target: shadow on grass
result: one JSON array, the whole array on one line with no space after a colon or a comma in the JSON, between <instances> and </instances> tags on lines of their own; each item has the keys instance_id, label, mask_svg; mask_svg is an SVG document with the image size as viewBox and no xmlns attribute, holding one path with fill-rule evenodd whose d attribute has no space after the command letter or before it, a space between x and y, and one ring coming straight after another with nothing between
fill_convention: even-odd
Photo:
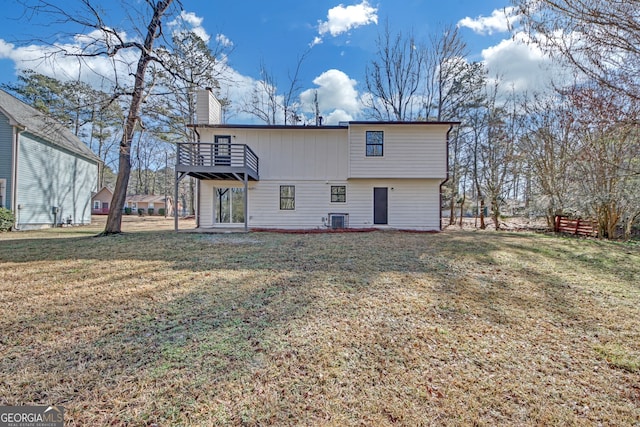
<instances>
[{"instance_id":1,"label":"shadow on grass","mask_svg":"<svg viewBox=\"0 0 640 427\"><path fill-rule=\"evenodd\" d=\"M241 396L264 363L265 353L271 361L294 356L304 349L287 347L293 342L285 337L291 326L319 307L316 288L324 287L341 296L340 303L357 305L362 299L403 298L403 291L421 301L419 316L438 315L438 326L461 331L477 319L499 330L518 327L523 321L537 316L566 324L592 321L592 315L574 301L575 293L560 273L569 268L608 274L621 263L615 275L626 284L638 284L627 278L637 273L638 253L616 252L617 246L584 242L585 246L540 236L503 233L446 233L436 234L380 232L351 235L298 235L255 233L235 235L178 234L170 232L140 232L100 238L85 237L1 240L0 261L12 269L28 269L33 262L39 275L42 268L54 278L74 277L75 283L58 283L54 293L46 282L21 284L34 287L32 296L40 302L54 297L66 304L43 305L19 313L4 327L1 371L8 380L0 388L1 404L68 403L69 413L79 424L112 425L184 422L184 413L202 406L219 407L219 423L232 403L217 394L226 389L226 396ZM397 303L398 313L373 318L382 324L408 318L407 308ZM82 269L105 269L104 276L94 272L83 279ZM392 355L403 349L390 344L385 350ZM9 296L6 301L16 307L21 300ZM613 256L612 261L592 261L599 257ZM360 341L353 347L373 348ZM558 269L543 266L558 261ZM82 413L89 401L92 413ZM314 386L314 379L307 379L305 386Z\"/></svg>"}]
</instances>

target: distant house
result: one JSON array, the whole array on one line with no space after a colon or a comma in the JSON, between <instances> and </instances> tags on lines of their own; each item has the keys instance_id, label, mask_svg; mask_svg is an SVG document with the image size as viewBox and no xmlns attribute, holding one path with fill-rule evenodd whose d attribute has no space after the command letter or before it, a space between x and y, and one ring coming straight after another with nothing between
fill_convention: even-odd
<instances>
[{"instance_id":1,"label":"distant house","mask_svg":"<svg viewBox=\"0 0 640 427\"><path fill-rule=\"evenodd\" d=\"M168 216L173 214L173 208L170 197L165 200L165 196L149 195L130 195L126 197L125 208L130 208L132 214L136 214L141 213L145 215L159 215L164 211Z\"/></svg>"},{"instance_id":2,"label":"distant house","mask_svg":"<svg viewBox=\"0 0 640 427\"><path fill-rule=\"evenodd\" d=\"M97 215L105 215L109 213L110 209L110 205L113 195L113 191L109 188L105 186L92 197L92 214Z\"/></svg>"},{"instance_id":3,"label":"distant house","mask_svg":"<svg viewBox=\"0 0 640 427\"><path fill-rule=\"evenodd\" d=\"M221 105L209 91L199 91L197 101L197 143L177 143L176 185L174 197L177 197L178 182L187 175L199 179L197 199L197 223L199 227L228 227L305 229L318 228L382 228L424 230L440 230L441 185L447 180L447 149L449 130L459 122L382 122L352 121L329 126L238 125L221 123Z\"/></svg>"},{"instance_id":4,"label":"distant house","mask_svg":"<svg viewBox=\"0 0 640 427\"><path fill-rule=\"evenodd\" d=\"M0 90L0 206L10 209L16 217L14 229L31 229L55 226L61 224L91 224L91 195L97 188L98 172L101 162L87 146L62 125L4 91Z\"/></svg>"}]
</instances>

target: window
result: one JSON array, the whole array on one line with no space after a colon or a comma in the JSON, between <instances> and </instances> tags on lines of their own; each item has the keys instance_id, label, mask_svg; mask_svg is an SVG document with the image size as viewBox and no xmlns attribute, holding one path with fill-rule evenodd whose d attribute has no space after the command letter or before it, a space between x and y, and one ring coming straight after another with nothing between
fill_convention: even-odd
<instances>
[{"instance_id":1,"label":"window","mask_svg":"<svg viewBox=\"0 0 640 427\"><path fill-rule=\"evenodd\" d=\"M101 202L99 200L95 200L94 202L93 209L96 210L100 210L101 208Z\"/></svg>"},{"instance_id":2,"label":"window","mask_svg":"<svg viewBox=\"0 0 640 427\"><path fill-rule=\"evenodd\" d=\"M295 186L291 185L281 185L280 188L280 210L295 210Z\"/></svg>"},{"instance_id":3,"label":"window","mask_svg":"<svg viewBox=\"0 0 640 427\"><path fill-rule=\"evenodd\" d=\"M331 186L331 202L335 202L342 203L346 202L346 186Z\"/></svg>"},{"instance_id":4,"label":"window","mask_svg":"<svg viewBox=\"0 0 640 427\"><path fill-rule=\"evenodd\" d=\"M245 223L244 208L244 188L215 188L215 194L216 202L215 206L216 214L216 223Z\"/></svg>"},{"instance_id":5,"label":"window","mask_svg":"<svg viewBox=\"0 0 640 427\"><path fill-rule=\"evenodd\" d=\"M383 156L383 131L366 131L366 157L379 156Z\"/></svg>"}]
</instances>

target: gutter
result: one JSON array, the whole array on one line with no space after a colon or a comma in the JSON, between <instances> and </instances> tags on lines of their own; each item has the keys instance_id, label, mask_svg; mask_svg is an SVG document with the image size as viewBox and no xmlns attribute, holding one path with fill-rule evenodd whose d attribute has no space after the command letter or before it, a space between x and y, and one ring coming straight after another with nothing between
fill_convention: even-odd
<instances>
[{"instance_id":1,"label":"gutter","mask_svg":"<svg viewBox=\"0 0 640 427\"><path fill-rule=\"evenodd\" d=\"M453 129L454 125L455 124L451 124L446 134L446 175L445 179L441 182L440 186L439 197L439 216L440 222L439 227L442 232L442 187L448 182L449 178L449 146L450 134Z\"/></svg>"}]
</instances>

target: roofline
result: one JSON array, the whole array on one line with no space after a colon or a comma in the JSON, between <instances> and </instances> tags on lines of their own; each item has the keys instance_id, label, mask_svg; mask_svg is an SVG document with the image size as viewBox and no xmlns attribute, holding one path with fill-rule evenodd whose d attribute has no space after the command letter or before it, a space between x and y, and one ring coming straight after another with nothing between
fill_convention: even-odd
<instances>
[{"instance_id":1,"label":"roofline","mask_svg":"<svg viewBox=\"0 0 640 427\"><path fill-rule=\"evenodd\" d=\"M14 116L10 114L7 110L0 106L0 113L4 114L8 119L9 123L9 125L24 128L24 126L19 123L15 118Z\"/></svg>"},{"instance_id":2,"label":"roofline","mask_svg":"<svg viewBox=\"0 0 640 427\"><path fill-rule=\"evenodd\" d=\"M97 164L105 164L105 162L100 158L87 146L87 149L92 153L84 153L74 147L68 147L61 145L54 141L47 135L38 131L35 131L27 127L23 127L23 129L20 129L21 133L25 133L30 134L36 137L41 139L47 143L53 145L58 148L66 151L70 153L81 157L86 160L94 162ZM78 139L83 145L85 143L83 141ZM74 137L76 136L72 134Z\"/></svg>"},{"instance_id":3,"label":"roofline","mask_svg":"<svg viewBox=\"0 0 640 427\"><path fill-rule=\"evenodd\" d=\"M371 125L375 126L390 125L409 125L413 126L434 125L445 125L449 126L460 125L461 121L349 121L339 125L324 125L320 126L312 125L276 125L254 124L196 124L188 125L188 127L195 128L231 129L260 129L283 130L342 130L346 129L351 125Z\"/></svg>"},{"instance_id":4,"label":"roofline","mask_svg":"<svg viewBox=\"0 0 640 427\"><path fill-rule=\"evenodd\" d=\"M293 125L275 125L253 124L194 124L187 127L196 128L206 128L229 129L272 129L276 130L289 129L312 129L316 130L331 129L346 129L346 126L334 125L327 126Z\"/></svg>"},{"instance_id":5,"label":"roofline","mask_svg":"<svg viewBox=\"0 0 640 427\"><path fill-rule=\"evenodd\" d=\"M349 124L352 125L451 125L459 125L462 123L459 121L350 121Z\"/></svg>"}]
</instances>

